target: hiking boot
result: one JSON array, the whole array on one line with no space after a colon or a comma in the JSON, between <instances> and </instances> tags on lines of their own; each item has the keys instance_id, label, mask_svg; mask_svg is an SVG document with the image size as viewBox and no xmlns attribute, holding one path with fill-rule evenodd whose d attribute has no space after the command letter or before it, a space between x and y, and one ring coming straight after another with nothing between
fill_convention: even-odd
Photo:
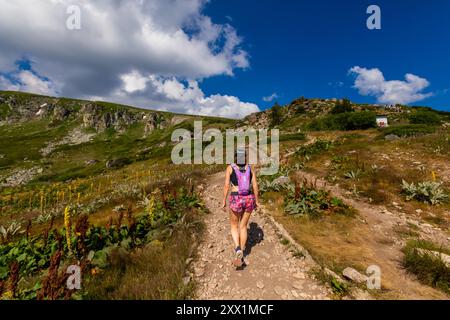
<instances>
[{"instance_id":1,"label":"hiking boot","mask_svg":"<svg viewBox=\"0 0 450 320\"><path fill-rule=\"evenodd\" d=\"M243 263L243 251L241 249L237 249L235 253L235 257L233 261L233 265L236 267L241 267Z\"/></svg>"}]
</instances>

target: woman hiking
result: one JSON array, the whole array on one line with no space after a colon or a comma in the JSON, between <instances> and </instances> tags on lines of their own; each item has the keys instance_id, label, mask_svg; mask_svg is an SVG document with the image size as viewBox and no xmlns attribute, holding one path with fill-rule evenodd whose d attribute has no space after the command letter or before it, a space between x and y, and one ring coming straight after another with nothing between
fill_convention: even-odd
<instances>
[{"instance_id":1,"label":"woman hiking","mask_svg":"<svg viewBox=\"0 0 450 320\"><path fill-rule=\"evenodd\" d=\"M226 171L222 205L225 210L226 202L228 194L230 190L231 183L231 193L229 197L230 218L231 226L231 233L235 248L233 266L240 267L244 264L244 252L246 248L248 233L247 227L251 214L259 205L258 189L257 178L255 172L248 163L248 156L245 148L238 148L235 155L235 163L228 166Z\"/></svg>"}]
</instances>

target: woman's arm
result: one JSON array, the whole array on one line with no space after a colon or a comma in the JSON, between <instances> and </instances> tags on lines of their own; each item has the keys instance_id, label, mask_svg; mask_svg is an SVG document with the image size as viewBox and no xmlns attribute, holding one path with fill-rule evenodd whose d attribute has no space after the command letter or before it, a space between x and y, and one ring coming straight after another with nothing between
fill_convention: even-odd
<instances>
[{"instance_id":1,"label":"woman's arm","mask_svg":"<svg viewBox=\"0 0 450 320\"><path fill-rule=\"evenodd\" d=\"M228 195L230 183L231 166L228 166L226 172L225 177L225 181L223 194L223 198L222 207L225 208L226 206L226 200Z\"/></svg>"},{"instance_id":2,"label":"woman's arm","mask_svg":"<svg viewBox=\"0 0 450 320\"><path fill-rule=\"evenodd\" d=\"M259 202L259 189L258 187L257 178L256 174L254 170L252 170L252 178L253 194L254 192L257 207L259 207L260 203Z\"/></svg>"}]
</instances>

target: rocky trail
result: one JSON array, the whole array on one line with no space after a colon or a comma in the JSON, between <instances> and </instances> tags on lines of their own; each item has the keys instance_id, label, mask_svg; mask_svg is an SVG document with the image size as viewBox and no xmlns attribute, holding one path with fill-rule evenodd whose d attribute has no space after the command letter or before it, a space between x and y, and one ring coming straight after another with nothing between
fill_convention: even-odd
<instances>
[{"instance_id":1,"label":"rocky trail","mask_svg":"<svg viewBox=\"0 0 450 320\"><path fill-rule=\"evenodd\" d=\"M231 265L233 254L233 247L230 230L228 213L220 207L223 189L223 172L210 177L206 188L203 192L203 199L210 212L205 218L206 230L204 237L199 246L197 256L191 267L193 276L197 283L196 299L243 299L306 300L328 299L331 294L330 290L313 277L309 271L314 265L310 258L304 257L296 257L287 246L281 243L280 236L282 232L264 212L263 207L252 215L249 225L249 240L247 248L246 264L241 268L237 269Z\"/></svg>"}]
</instances>

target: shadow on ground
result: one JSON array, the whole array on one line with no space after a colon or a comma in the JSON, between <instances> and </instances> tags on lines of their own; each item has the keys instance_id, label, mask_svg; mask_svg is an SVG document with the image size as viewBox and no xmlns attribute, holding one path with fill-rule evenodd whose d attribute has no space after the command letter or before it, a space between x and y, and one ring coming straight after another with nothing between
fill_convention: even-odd
<instances>
[{"instance_id":1,"label":"shadow on ground","mask_svg":"<svg viewBox=\"0 0 450 320\"><path fill-rule=\"evenodd\" d=\"M255 222L251 222L249 226L248 235L248 240L246 248L244 252L245 257L246 256L250 255L253 248L264 240L264 232L262 228L256 223ZM246 265L247 264L243 264L241 267L237 268L237 270L241 270L245 269Z\"/></svg>"}]
</instances>

